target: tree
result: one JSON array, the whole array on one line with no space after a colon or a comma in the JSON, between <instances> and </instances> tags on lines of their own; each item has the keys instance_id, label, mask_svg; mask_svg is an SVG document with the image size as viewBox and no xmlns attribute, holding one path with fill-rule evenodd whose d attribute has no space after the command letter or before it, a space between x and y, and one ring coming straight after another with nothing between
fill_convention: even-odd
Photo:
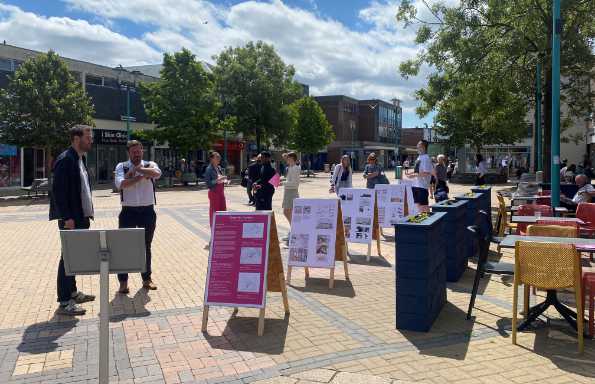
<instances>
[{"instance_id":1,"label":"tree","mask_svg":"<svg viewBox=\"0 0 595 384\"><path fill-rule=\"evenodd\" d=\"M424 19L410 0L402 0L396 19L418 28L416 40L423 48L417 57L400 65L401 74L406 77L418 74L423 64L428 66L435 71L430 75L427 89L418 91L417 96L421 103L417 114L424 115L433 110L440 111L446 101L450 99L449 106L456 102L457 92L470 84L483 83L486 90L504 85L510 94L506 99L519 104L512 109L521 110L521 104L535 104L536 63L541 63L543 67L545 90L544 101L545 142L543 154L550 156L551 108L551 57L552 19L551 0L526 0L504 1L480 0L462 0L458 6L448 7L441 1L434 2L422 1L430 19ZM566 126L573 117L584 117L588 110L591 98L588 83L593 76L594 61L593 46L595 27L591 16L595 13L594 1L563 1L562 10L563 19L561 57L562 89L563 100L569 108L563 122ZM519 132L527 126L520 121L521 115L517 121ZM497 109L503 110L503 105L495 105ZM497 129L498 123L492 126ZM502 114L508 118L510 114Z\"/></svg>"},{"instance_id":2,"label":"tree","mask_svg":"<svg viewBox=\"0 0 595 384\"><path fill-rule=\"evenodd\" d=\"M229 106L229 113L237 118L236 130L246 137L255 139L259 151L263 140L268 144L282 145L289 139L287 134L291 118L289 105L301 96L301 86L293 80L295 71L293 67L285 64L275 51L273 46L260 41L256 43L250 42L242 47L228 48L215 57L216 65L213 71L216 79L217 92Z\"/></svg>"},{"instance_id":3,"label":"tree","mask_svg":"<svg viewBox=\"0 0 595 384\"><path fill-rule=\"evenodd\" d=\"M46 176L51 174L51 157L69 145L69 129L76 124L92 124L92 116L94 109L81 84L77 82L70 73L66 64L56 53L50 51L46 54L41 54L23 62L10 78L7 88L0 91L0 142L26 147L44 147L46 155Z\"/></svg>"},{"instance_id":4,"label":"tree","mask_svg":"<svg viewBox=\"0 0 595 384\"><path fill-rule=\"evenodd\" d=\"M311 97L305 97L298 100L291 105L294 118L294 123L290 131L289 136L290 146L300 152L310 155L314 154L324 148L333 141L335 136L331 126L319 104ZM308 165L308 177L310 167Z\"/></svg>"},{"instance_id":5,"label":"tree","mask_svg":"<svg viewBox=\"0 0 595 384\"><path fill-rule=\"evenodd\" d=\"M144 132L145 137L156 140L163 143L167 142L170 147L185 152L200 148L208 148L219 134L219 129L221 121L218 117L221 104L215 92L213 76L205 71L201 64L189 50L184 49L173 54L165 53L159 81L154 83L140 84L140 92L148 115L157 125L155 130Z\"/></svg>"}]
</instances>

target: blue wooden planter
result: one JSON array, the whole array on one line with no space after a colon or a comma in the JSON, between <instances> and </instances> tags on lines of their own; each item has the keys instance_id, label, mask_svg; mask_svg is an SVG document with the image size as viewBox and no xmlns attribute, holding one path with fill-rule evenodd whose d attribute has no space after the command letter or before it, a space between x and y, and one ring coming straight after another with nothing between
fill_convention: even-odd
<instances>
[{"instance_id":1,"label":"blue wooden planter","mask_svg":"<svg viewBox=\"0 0 595 384\"><path fill-rule=\"evenodd\" d=\"M478 193L482 194L480 206L482 210L486 211L491 218L491 191L492 187L490 186L477 186L471 188L471 192Z\"/></svg>"},{"instance_id":2,"label":"blue wooden planter","mask_svg":"<svg viewBox=\"0 0 595 384\"><path fill-rule=\"evenodd\" d=\"M467 255L466 240L467 232L466 227L467 207L468 201L464 200L453 201L451 200L445 200L431 206L433 212L446 212L444 228L444 233L446 252L446 277L447 281L452 282L458 281L464 272L467 266Z\"/></svg>"},{"instance_id":3,"label":"blue wooden planter","mask_svg":"<svg viewBox=\"0 0 595 384\"><path fill-rule=\"evenodd\" d=\"M467 209L466 226L473 225L477 225L478 212L480 209L480 205L482 194L474 193L471 195L464 194L455 196L455 200L464 200L468 202L466 206ZM468 231L466 231L467 257L469 258L476 257L478 253L478 244L472 236Z\"/></svg>"},{"instance_id":4,"label":"blue wooden planter","mask_svg":"<svg viewBox=\"0 0 595 384\"><path fill-rule=\"evenodd\" d=\"M446 212L436 212L421 223L400 222L395 226L396 234L396 323L397 329L428 332L446 302L446 239L444 235Z\"/></svg>"}]
</instances>

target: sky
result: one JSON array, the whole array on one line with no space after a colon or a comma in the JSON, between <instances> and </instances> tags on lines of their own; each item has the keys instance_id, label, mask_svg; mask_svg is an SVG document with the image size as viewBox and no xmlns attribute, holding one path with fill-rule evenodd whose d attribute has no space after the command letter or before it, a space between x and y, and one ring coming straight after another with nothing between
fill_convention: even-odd
<instances>
[{"instance_id":1,"label":"sky","mask_svg":"<svg viewBox=\"0 0 595 384\"><path fill-rule=\"evenodd\" d=\"M427 69L416 78L402 79L398 72L399 62L415 57L420 48L414 42L415 30L398 24L395 17L400 0L273 0L267 1L209 0L0 0L0 38L9 44L41 51L52 49L62 56L110 66L130 66L162 63L163 53L188 48L201 60L213 63L215 55L226 47L242 45L249 41L262 40L273 45L285 63L295 66L297 80L309 85L311 96L342 94L360 99L377 98L389 101L395 97L403 101L403 127L413 127L432 122L432 115L420 119L415 113L416 100L413 92L426 84Z\"/></svg>"}]
</instances>

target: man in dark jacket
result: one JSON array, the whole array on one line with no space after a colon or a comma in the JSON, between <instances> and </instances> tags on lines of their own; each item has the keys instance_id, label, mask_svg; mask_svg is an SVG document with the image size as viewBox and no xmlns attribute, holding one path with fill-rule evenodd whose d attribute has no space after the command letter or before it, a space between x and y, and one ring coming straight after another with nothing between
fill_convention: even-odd
<instances>
[{"instance_id":1,"label":"man in dark jacket","mask_svg":"<svg viewBox=\"0 0 595 384\"><path fill-rule=\"evenodd\" d=\"M253 192L253 184L259 177L260 168L261 164L261 158L260 154L254 158L251 163L247 168L247 172L248 182L246 188L247 188L247 192L249 199L249 205L255 205L255 200Z\"/></svg>"},{"instance_id":2,"label":"man in dark jacket","mask_svg":"<svg viewBox=\"0 0 595 384\"><path fill-rule=\"evenodd\" d=\"M255 180L253 188L255 192L254 194L256 210L272 210L272 200L275 190L274 186L268 182L274 176L276 172L271 165L271 154L265 151L260 154L261 160L261 164L259 168L258 178Z\"/></svg>"},{"instance_id":3,"label":"man in dark jacket","mask_svg":"<svg viewBox=\"0 0 595 384\"><path fill-rule=\"evenodd\" d=\"M70 131L71 147L58 156L54 165L49 220L58 220L58 225L60 230L88 229L90 225L90 220L93 216L93 207L91 193L90 182L87 171L85 154L92 149L92 127L83 125L75 125ZM86 310L77 304L95 300L95 296L85 294L77 290L75 276L66 276L64 262L61 256L58 269L57 282L57 294L60 305L57 313L64 315L84 315Z\"/></svg>"}]
</instances>

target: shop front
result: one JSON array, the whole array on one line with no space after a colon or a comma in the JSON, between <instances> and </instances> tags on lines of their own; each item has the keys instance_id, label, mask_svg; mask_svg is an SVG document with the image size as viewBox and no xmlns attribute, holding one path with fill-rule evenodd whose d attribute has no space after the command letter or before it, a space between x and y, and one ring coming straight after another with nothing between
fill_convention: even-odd
<instances>
[{"instance_id":1,"label":"shop front","mask_svg":"<svg viewBox=\"0 0 595 384\"><path fill-rule=\"evenodd\" d=\"M17 187L21 186L21 151L15 146L0 144L0 188L13 187Z\"/></svg>"},{"instance_id":2,"label":"shop front","mask_svg":"<svg viewBox=\"0 0 595 384\"><path fill-rule=\"evenodd\" d=\"M244 143L240 141L236 140L227 140L227 165L229 170L231 174L238 174L241 170L244 165L242 161L242 153L244 149ZM224 154L224 140L219 140L213 144L213 150L214 150L220 153L223 158ZM230 167L233 169L229 169Z\"/></svg>"},{"instance_id":3,"label":"shop front","mask_svg":"<svg viewBox=\"0 0 595 384\"><path fill-rule=\"evenodd\" d=\"M100 184L105 183L109 183L113 181L113 173L117 164L128 159L126 147L127 141L127 135L126 131L98 129L94 129L94 142L92 151L88 154L87 163L90 177L92 182Z\"/></svg>"}]
</instances>

